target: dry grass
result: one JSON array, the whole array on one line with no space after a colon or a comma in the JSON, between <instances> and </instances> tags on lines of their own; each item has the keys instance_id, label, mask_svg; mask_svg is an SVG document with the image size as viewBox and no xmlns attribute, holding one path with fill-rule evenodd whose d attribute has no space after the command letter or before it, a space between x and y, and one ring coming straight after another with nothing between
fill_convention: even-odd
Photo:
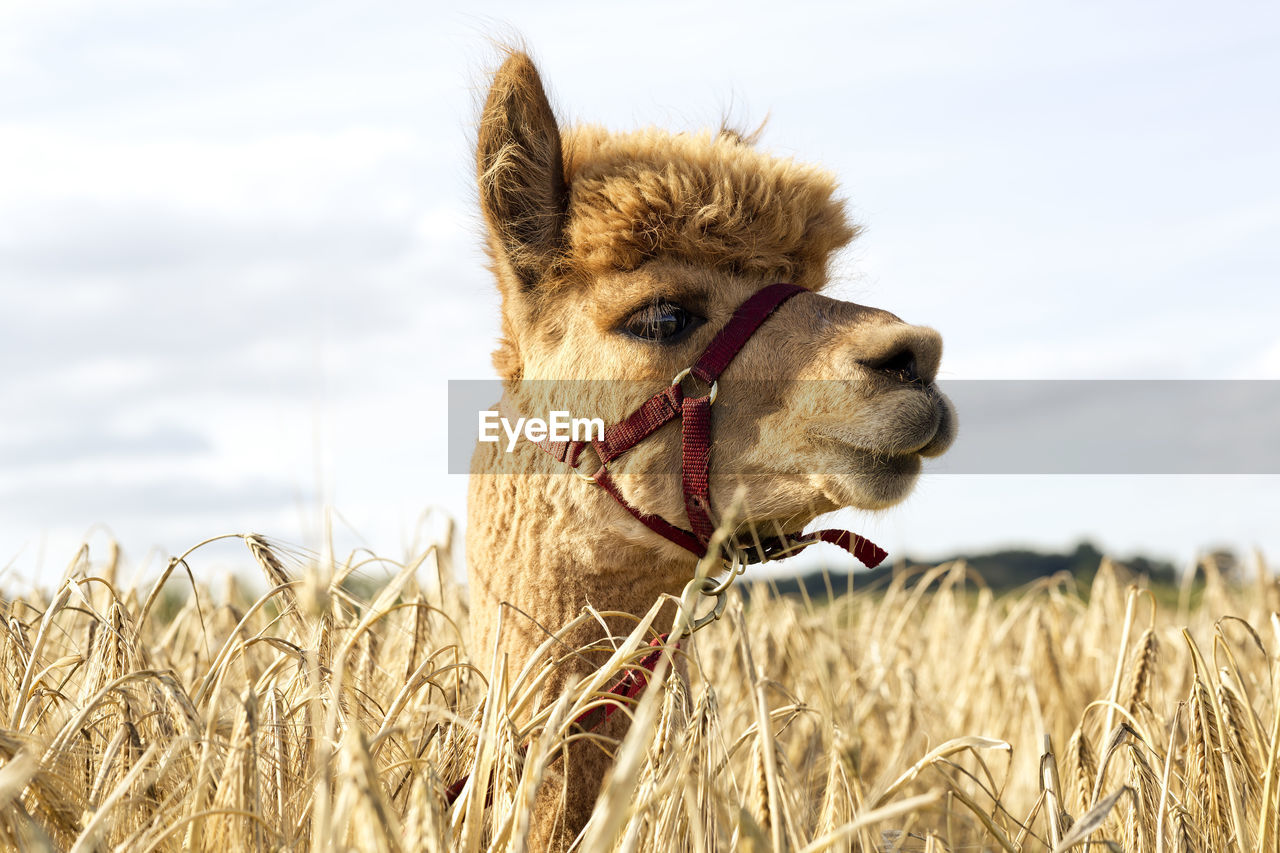
<instances>
[{"instance_id":1,"label":"dry grass","mask_svg":"<svg viewBox=\"0 0 1280 853\"><path fill-rule=\"evenodd\" d=\"M954 564L819 605L757 593L682 647L691 676L687 689L673 678L628 709L635 721L580 847L592 850L1042 850L1087 844L1134 851L1280 851L1280 703L1277 696L1280 588L1268 578L1237 588L1211 573L1200 604L1162 607L1106 563L1083 597L1069 578L1054 578L1012 595L994 597ZM166 595L191 584L188 554L151 588L117 583L114 554L98 565L83 552L52 595L0 600L0 846L60 850L521 850L533 791L576 718L643 649L644 631L621 640L610 666L524 725L545 673L502 671L488 684L469 666L463 598L439 549L393 571L368 602L345 591L350 576L374 577L384 561L309 564L259 537L246 537L245 566L257 566L270 590L256 599L233 587L220 601L200 584L174 612ZM467 773L471 780L454 806L445 803L445 788Z\"/></svg>"}]
</instances>

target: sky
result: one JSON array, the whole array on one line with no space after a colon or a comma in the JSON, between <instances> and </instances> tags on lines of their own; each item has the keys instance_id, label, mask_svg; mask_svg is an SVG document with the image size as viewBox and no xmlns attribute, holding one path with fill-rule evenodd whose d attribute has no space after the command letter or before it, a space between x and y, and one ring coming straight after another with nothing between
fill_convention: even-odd
<instances>
[{"instance_id":1,"label":"sky","mask_svg":"<svg viewBox=\"0 0 1280 853\"><path fill-rule=\"evenodd\" d=\"M537 59L562 121L680 129L768 120L761 146L833 170L864 233L841 260L833 293L939 329L946 340L941 382L975 379L1280 379L1280 161L1280 119L1272 84L1280 75L1280 12L1264 4L983 2L650 4L329 2L3 1L0 5L0 561L6 577L54 582L82 543L117 539L140 572L212 535L256 531L302 547L365 547L397 559L439 533L445 515L464 521L466 477L446 473L444 409L448 379L488 379L499 305L481 253L469 147L495 40L523 39ZM1280 555L1280 478L1255 476L987 476L948 472L946 457L930 464L913 497L888 512L839 517L893 552L924 558L1009 545L1061 548L1087 537L1117 557L1144 552L1184 564L1219 544Z\"/></svg>"}]
</instances>

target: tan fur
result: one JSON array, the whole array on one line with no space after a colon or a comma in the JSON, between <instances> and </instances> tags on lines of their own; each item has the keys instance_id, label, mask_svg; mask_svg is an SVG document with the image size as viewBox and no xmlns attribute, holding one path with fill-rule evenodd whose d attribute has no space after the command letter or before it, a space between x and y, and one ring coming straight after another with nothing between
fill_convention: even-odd
<instances>
[{"instance_id":1,"label":"tan fur","mask_svg":"<svg viewBox=\"0 0 1280 853\"><path fill-rule=\"evenodd\" d=\"M477 175L492 267L502 296L503 336L494 361L507 386L505 404L528 416L560 409L615 424L694 361L739 304L763 285L786 279L806 287L759 329L725 373L713 412L711 506L723 510L745 485L747 499L739 534L798 531L818 514L847 505L876 510L902 500L914 482L922 457L943 453L955 434L955 414L933 384L942 350L936 331L907 325L889 313L821 296L833 254L855 236L831 176L823 170L766 154L732 133L677 134L653 129L616 135L592 126L560 130L532 61L514 51L495 76L478 129ZM506 656L509 673L524 663L530 650L587 606L641 615L663 594L677 594L694 572L694 556L645 529L606 494L579 480L537 447L522 443L511 455L485 442L473 457L467 540L474 646L481 656ZM598 745L569 748L541 790L530 838L531 849L564 849L585 823L609 761ZM632 505L684 525L679 427L671 424L609 466ZM618 331L633 312L657 300L677 301L706 319L704 324L679 342L661 344L636 340ZM602 655L566 655L546 698L602 662ZM909 383L886 363L901 353L912 356L920 377ZM586 646L604 635L585 628L566 640L567 647ZM631 625L618 619L609 630L624 634ZM621 737L622 714L606 735Z\"/></svg>"},{"instance_id":2,"label":"tan fur","mask_svg":"<svg viewBox=\"0 0 1280 853\"><path fill-rule=\"evenodd\" d=\"M834 198L835 184L824 170L763 154L734 136L722 133L674 134L654 129L614 135L600 127L586 126L565 135L565 171L570 188L568 243L570 255L585 274L595 275L614 270L632 270L656 258L674 259L731 274L790 281L814 289L825 283L829 256L857 234L845 216L843 201Z\"/></svg>"}]
</instances>

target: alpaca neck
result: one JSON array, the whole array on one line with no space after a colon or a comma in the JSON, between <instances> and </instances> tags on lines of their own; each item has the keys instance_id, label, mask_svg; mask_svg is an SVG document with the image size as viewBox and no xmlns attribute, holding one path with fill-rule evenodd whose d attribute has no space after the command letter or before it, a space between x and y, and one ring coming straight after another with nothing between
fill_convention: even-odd
<instances>
[{"instance_id":1,"label":"alpaca neck","mask_svg":"<svg viewBox=\"0 0 1280 853\"><path fill-rule=\"evenodd\" d=\"M492 655L505 656L508 670L518 669L549 635L576 618L588 604L600 611L616 611L642 617L664 594L677 595L693 572L693 562L664 556L657 547L628 540L649 535L620 507L601 491L589 488L548 455L525 442L509 453L494 443L480 443L473 457L468 504L467 559L471 591L474 658L488 666ZM564 639L576 648L602 638L606 632L594 621ZM607 620L612 635L627 634L636 622L618 617ZM675 611L670 604L659 615L654 627L666 630ZM596 655L581 659L581 665L569 670L585 670ZM560 657L570 650L561 646L555 656Z\"/></svg>"}]
</instances>

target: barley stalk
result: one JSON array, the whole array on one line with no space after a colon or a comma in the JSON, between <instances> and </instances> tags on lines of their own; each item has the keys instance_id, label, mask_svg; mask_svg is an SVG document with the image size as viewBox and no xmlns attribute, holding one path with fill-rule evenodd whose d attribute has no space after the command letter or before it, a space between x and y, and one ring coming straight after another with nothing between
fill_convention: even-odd
<instances>
[{"instance_id":1,"label":"barley stalk","mask_svg":"<svg viewBox=\"0 0 1280 853\"><path fill-rule=\"evenodd\" d=\"M889 588L799 599L779 598L763 587L680 648L688 685L670 678L618 712L636 720L622 745L597 739L618 761L582 850L880 850L883 837L902 850L1034 849L1111 842L1142 853L1275 853L1280 701L1272 686L1280 626L1249 587L1220 576L1207 604L1137 618L1145 590L1130 590L1123 568L1111 563L1084 598L1056 579L1010 593L958 591L966 570L955 565L900 574ZM545 696L555 663L530 663L486 683L468 665L488 652L466 647L466 600L429 553L373 579L361 563L302 565L290 581L280 546L250 535L243 560L251 578L213 594L200 579L212 576L198 547L169 562L161 580L133 589L119 578L88 581L89 552L76 554L69 584L52 593L0 598L0 714L15 725L0 733L0 845L17 849L226 850L525 850L540 784L557 784L548 765L576 731L572 722L642 655L656 609L601 667L559 697ZM1160 653L1160 640L1185 627L1191 657ZM456 804L445 802L444 789L468 771L474 777ZM552 661L553 639L533 657ZM181 568L184 584L163 582Z\"/></svg>"}]
</instances>

